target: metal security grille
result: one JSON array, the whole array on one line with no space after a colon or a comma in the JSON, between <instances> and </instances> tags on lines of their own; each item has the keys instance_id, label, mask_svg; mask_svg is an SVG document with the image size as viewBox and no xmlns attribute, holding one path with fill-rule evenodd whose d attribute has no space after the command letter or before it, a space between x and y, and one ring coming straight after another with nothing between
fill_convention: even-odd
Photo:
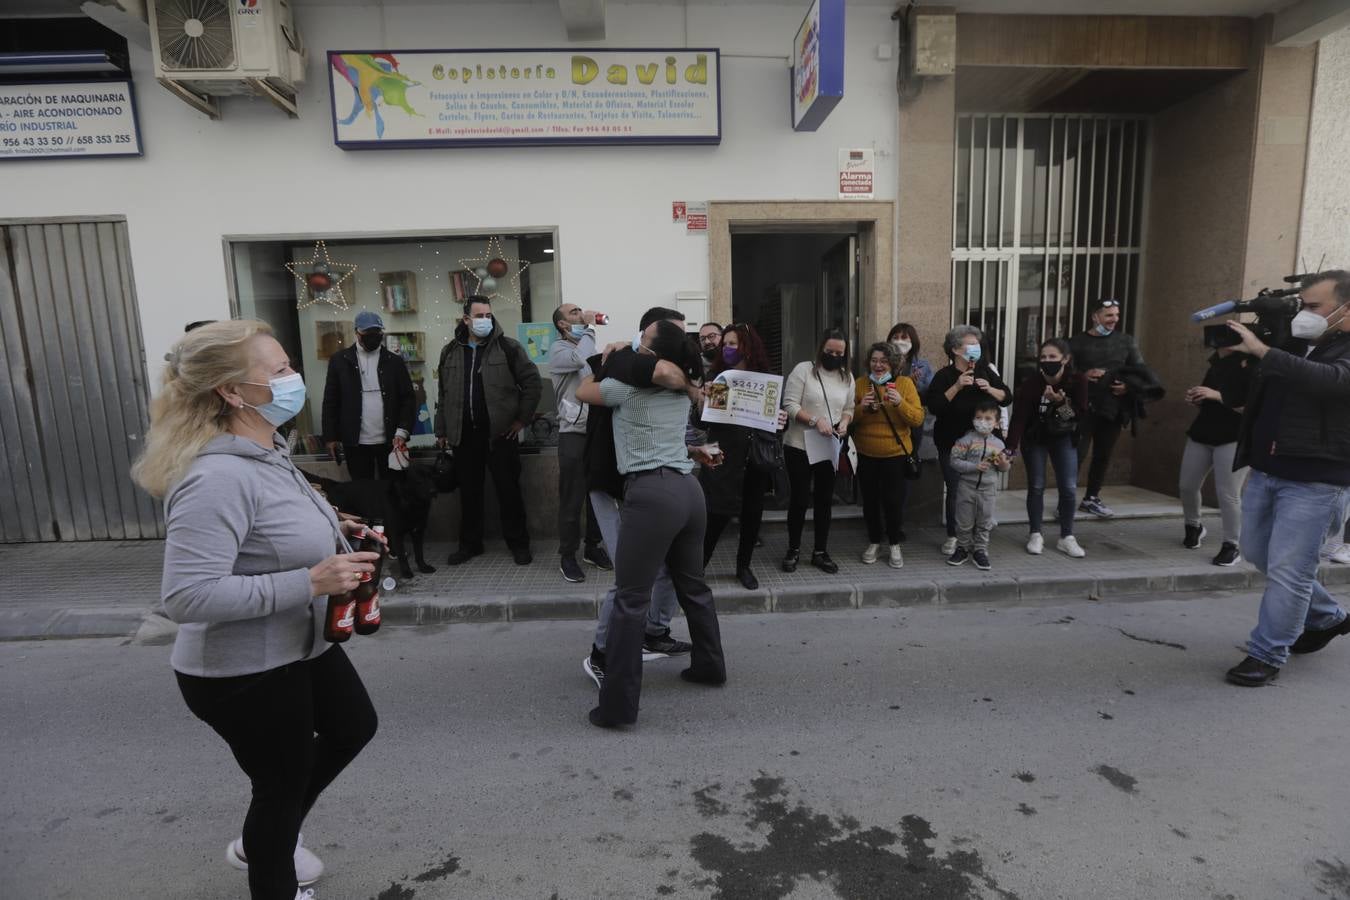
<instances>
[{"instance_id":1,"label":"metal security grille","mask_svg":"<svg viewBox=\"0 0 1350 900\"><path fill-rule=\"evenodd\" d=\"M0 331L7 339L0 342L0 445L4 466L0 483L0 537L4 542L149 538L164 536L159 504L133 485L128 470L141 445L148 418L145 362L133 288L125 223L119 220L0 225Z\"/></svg>"},{"instance_id":2,"label":"metal security grille","mask_svg":"<svg viewBox=\"0 0 1350 900\"><path fill-rule=\"evenodd\" d=\"M1136 317L1144 218L1142 208L1146 179L1147 119L1082 115L1003 115L965 114L958 116L955 160L952 272L952 323L974 323L986 332L988 349L1005 374L1034 360L1040 340L1053 336L1069 337L1085 328L1090 301L1107 296L1122 301L1127 330Z\"/></svg>"}]
</instances>

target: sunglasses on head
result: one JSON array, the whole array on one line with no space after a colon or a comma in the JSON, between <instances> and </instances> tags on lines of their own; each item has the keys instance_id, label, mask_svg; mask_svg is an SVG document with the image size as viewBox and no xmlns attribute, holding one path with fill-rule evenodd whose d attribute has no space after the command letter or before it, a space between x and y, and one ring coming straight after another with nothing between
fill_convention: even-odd
<instances>
[{"instance_id":1,"label":"sunglasses on head","mask_svg":"<svg viewBox=\"0 0 1350 900\"><path fill-rule=\"evenodd\" d=\"M1103 300L1098 303L1097 309L1118 308L1122 305L1118 300Z\"/></svg>"}]
</instances>

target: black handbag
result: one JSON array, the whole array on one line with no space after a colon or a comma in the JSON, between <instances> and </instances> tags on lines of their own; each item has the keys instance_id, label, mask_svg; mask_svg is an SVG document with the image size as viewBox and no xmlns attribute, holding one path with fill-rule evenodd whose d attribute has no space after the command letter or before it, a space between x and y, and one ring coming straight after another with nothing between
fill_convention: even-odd
<instances>
[{"instance_id":1,"label":"black handbag","mask_svg":"<svg viewBox=\"0 0 1350 900\"><path fill-rule=\"evenodd\" d=\"M432 470L432 479L438 493L450 493L456 490L458 486L458 478L453 456L448 450L440 450L435 459Z\"/></svg>"},{"instance_id":2,"label":"black handbag","mask_svg":"<svg viewBox=\"0 0 1350 900\"><path fill-rule=\"evenodd\" d=\"M918 480L922 473L922 463L912 452L901 457L903 461L904 471L904 477L908 480ZM892 421L883 404L879 408L891 429L898 446L903 446L903 442L896 426ZM873 390L880 402L880 395L874 385Z\"/></svg>"},{"instance_id":3,"label":"black handbag","mask_svg":"<svg viewBox=\"0 0 1350 900\"><path fill-rule=\"evenodd\" d=\"M749 463L756 468L769 473L785 468L785 460L782 441L779 435L769 433L756 429L751 431L748 454Z\"/></svg>"}]
</instances>

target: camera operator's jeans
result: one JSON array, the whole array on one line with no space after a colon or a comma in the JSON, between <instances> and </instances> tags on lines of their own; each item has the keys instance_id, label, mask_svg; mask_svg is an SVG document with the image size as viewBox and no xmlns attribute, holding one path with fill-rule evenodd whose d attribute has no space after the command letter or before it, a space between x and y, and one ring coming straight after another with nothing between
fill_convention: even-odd
<instances>
[{"instance_id":1,"label":"camera operator's jeans","mask_svg":"<svg viewBox=\"0 0 1350 900\"><path fill-rule=\"evenodd\" d=\"M1329 534L1341 532L1350 504L1350 488L1318 483L1295 482L1252 470L1243 494L1241 550L1245 558L1267 577L1257 625L1250 635L1247 648L1249 655L1272 666L1283 666L1288 659L1289 647L1305 629L1323 630L1337 626L1347 615L1317 579L1320 546Z\"/></svg>"}]
</instances>

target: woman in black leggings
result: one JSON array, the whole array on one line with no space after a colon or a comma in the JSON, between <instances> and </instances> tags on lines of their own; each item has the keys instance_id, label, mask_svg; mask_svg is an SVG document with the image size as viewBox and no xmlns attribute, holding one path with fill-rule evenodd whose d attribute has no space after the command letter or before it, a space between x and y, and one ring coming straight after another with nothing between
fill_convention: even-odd
<instances>
[{"instance_id":1,"label":"woman in black leggings","mask_svg":"<svg viewBox=\"0 0 1350 900\"><path fill-rule=\"evenodd\" d=\"M319 879L324 866L300 839L300 826L318 797L375 734L377 720L370 698L341 646L324 641L326 598L352 591L373 569L378 553L351 552L348 540L360 526L341 521L292 464L276 428L301 412L307 399L302 377L291 369L285 352L263 322L233 321L208 324L185 335L170 353L161 391L154 403L146 450L132 472L143 488L165 500L167 530L162 591L164 612L180 625L170 660L188 709L223 737L253 787L241 837L226 845L226 862L246 871L252 900L291 900L314 895L298 888Z\"/></svg>"},{"instance_id":2,"label":"woman in black leggings","mask_svg":"<svg viewBox=\"0 0 1350 900\"><path fill-rule=\"evenodd\" d=\"M814 546L810 561L813 566L829 574L837 573L838 566L829 555L827 545L831 522L836 467L830 459L821 459L812 464L808 445L844 441L854 414L853 380L848 368L848 341L840 330L828 330L822 335L815 358L798 364L785 381L783 405L790 419L784 439L784 453L791 489L788 525L789 547L781 567L787 572L795 571L800 561L800 546L807 507L813 507Z\"/></svg>"}]
</instances>

